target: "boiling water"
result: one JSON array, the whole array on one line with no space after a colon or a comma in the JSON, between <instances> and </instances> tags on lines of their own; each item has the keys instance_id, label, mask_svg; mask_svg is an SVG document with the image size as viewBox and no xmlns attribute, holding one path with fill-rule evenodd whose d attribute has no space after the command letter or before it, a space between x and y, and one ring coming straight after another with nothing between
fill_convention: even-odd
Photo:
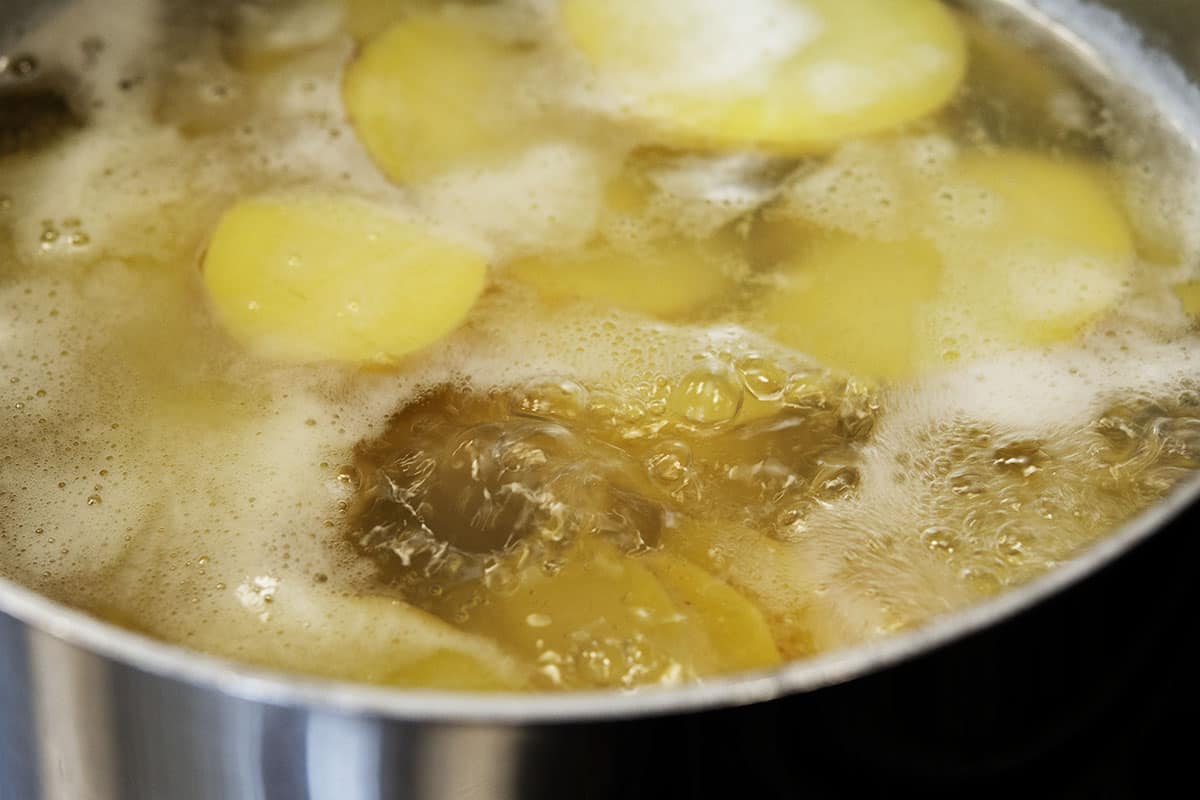
<instances>
[{"instance_id":1,"label":"boiling water","mask_svg":"<svg viewBox=\"0 0 1200 800\"><path fill-rule=\"evenodd\" d=\"M1057 565L1158 499L1200 463L1200 394L1195 327L1196 165L1163 118L1063 63L997 19L956 16L969 44L967 77L949 102L892 129L798 152L663 141L628 97L597 80L564 41L554 3L432 3L116 4L86 1L27 41L28 55L5 64L23 88L0 144L0 541L0 573L64 602L159 638L261 665L359 680L459 688L562 688L670 683L797 658L905 629L1019 584ZM362 197L486 256L488 286L453 333L405 357L363 364L281 361L228 332L203 280L207 246L223 213L241 198L306 194ZM381 158L368 123L349 121L345 66L386 25L428 14L511 49L516 77L492 107L486 145L413 144L411 160ZM758 78L817 25L788 3L760 2L740 19L762 52L721 60L722 27L690 31L648 89ZM1128 51L1149 86L1181 94L1168 67ZM1063 2L1102 38L1112 19ZM994 164L1036 190L1010 189Z\"/></svg>"}]
</instances>

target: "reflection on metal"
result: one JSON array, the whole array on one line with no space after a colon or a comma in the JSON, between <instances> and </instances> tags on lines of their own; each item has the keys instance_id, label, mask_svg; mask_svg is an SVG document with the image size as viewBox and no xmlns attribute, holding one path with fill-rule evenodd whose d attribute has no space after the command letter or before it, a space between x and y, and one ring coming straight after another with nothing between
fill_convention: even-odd
<instances>
[{"instance_id":1,"label":"reflection on metal","mask_svg":"<svg viewBox=\"0 0 1200 800\"><path fill-rule=\"evenodd\" d=\"M118 743L110 734L114 729L111 711L113 696L105 664L87 653L71 647L43 633L33 632L29 640L30 661L39 667L30 673L36 736L41 746L38 757L42 796L46 800L108 800L119 796L113 753Z\"/></svg>"}]
</instances>

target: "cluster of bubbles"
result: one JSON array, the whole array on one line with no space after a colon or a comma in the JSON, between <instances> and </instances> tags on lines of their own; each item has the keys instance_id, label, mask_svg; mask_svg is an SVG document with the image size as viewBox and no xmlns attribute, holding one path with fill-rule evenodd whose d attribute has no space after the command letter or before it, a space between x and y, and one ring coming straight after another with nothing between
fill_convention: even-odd
<instances>
[{"instance_id":1,"label":"cluster of bubbles","mask_svg":"<svg viewBox=\"0 0 1200 800\"><path fill-rule=\"evenodd\" d=\"M394 415L382 436L359 446L353 474L360 493L350 536L357 549L371 556L408 597L434 608L446 588L476 582L491 591L513 591L521 571L531 560L552 575L577 536L600 536L630 555L658 547L663 530L677 525L680 517L703 517L779 531L798 523L814 505L851 495L858 485L855 449L868 439L880 411L878 394L864 385L818 368L789 372L762 353L706 355L698 366L677 378L654 376L627 385L583 384L568 378L536 379L508 389L477 390L446 385Z\"/></svg>"}]
</instances>

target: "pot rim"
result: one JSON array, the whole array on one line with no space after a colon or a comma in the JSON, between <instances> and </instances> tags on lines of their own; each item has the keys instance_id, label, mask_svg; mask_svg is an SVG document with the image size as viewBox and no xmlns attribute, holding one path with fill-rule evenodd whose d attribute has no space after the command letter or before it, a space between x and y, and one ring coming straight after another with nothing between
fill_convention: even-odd
<instances>
[{"instance_id":1,"label":"pot rim","mask_svg":"<svg viewBox=\"0 0 1200 800\"><path fill-rule=\"evenodd\" d=\"M1074 558L1030 582L981 603L937 617L917 629L794 662L773 669L734 674L672 688L643 688L636 691L607 691L471 693L383 687L286 673L213 657L129 631L63 605L0 576L0 611L40 632L134 670L249 701L343 715L366 715L404 721L524 724L614 720L740 706L845 683L937 649L1020 614L1093 575L1167 527L1200 500L1200 472L1184 480L1168 496Z\"/></svg>"}]
</instances>

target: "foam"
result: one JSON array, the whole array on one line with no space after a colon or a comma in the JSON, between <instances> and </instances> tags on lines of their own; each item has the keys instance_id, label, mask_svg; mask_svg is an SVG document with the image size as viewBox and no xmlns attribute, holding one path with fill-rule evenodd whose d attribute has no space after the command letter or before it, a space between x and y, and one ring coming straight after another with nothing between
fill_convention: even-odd
<instances>
[{"instance_id":1,"label":"foam","mask_svg":"<svg viewBox=\"0 0 1200 800\"><path fill-rule=\"evenodd\" d=\"M593 234L600 212L604 183L617 169L617 159L569 141L549 141L529 147L501 167L490 169L463 169L438 177L418 192L421 209L435 220L449 220L477 239L499 259L552 249L577 247Z\"/></svg>"}]
</instances>

